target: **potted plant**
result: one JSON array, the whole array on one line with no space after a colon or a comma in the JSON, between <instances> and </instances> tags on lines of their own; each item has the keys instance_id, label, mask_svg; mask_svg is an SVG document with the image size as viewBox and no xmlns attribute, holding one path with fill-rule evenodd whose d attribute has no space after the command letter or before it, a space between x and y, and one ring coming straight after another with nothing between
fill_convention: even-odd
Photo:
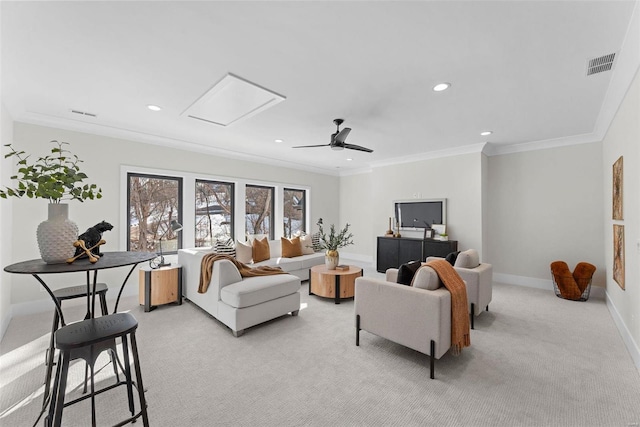
<instances>
[{"instance_id":1,"label":"potted plant","mask_svg":"<svg viewBox=\"0 0 640 427\"><path fill-rule=\"evenodd\" d=\"M83 161L65 149L66 142L52 141L54 146L49 154L32 162L29 157L24 151L18 151L10 144L5 145L10 151L4 158L17 157L18 172L10 178L17 181L17 187L0 189L0 197L5 199L9 197L24 197L49 199L48 219L39 225L37 232L38 244L42 259L48 263L60 263L73 256L75 249L73 245L78 236L78 229L75 223L68 219L68 205L60 202L66 200L77 200L82 202L88 199L100 199L103 191L94 184L83 184L84 180L88 178L86 174L80 171L79 164Z\"/></svg>"},{"instance_id":2,"label":"potted plant","mask_svg":"<svg viewBox=\"0 0 640 427\"><path fill-rule=\"evenodd\" d=\"M325 256L325 262L327 269L332 270L336 269L336 268L339 263L339 254L338 249L353 244L353 234L348 232L350 226L349 222L340 232L336 233L335 227L332 223L328 236L324 233L322 219L320 218L317 224L319 227L319 241L317 245L318 248L326 251Z\"/></svg>"}]
</instances>

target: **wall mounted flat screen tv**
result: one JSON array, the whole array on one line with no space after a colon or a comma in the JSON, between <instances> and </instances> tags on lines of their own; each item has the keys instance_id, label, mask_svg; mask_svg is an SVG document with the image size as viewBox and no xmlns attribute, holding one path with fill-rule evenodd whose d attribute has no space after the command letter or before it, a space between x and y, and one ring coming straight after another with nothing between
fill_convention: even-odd
<instances>
[{"instance_id":1,"label":"wall mounted flat screen tv","mask_svg":"<svg viewBox=\"0 0 640 427\"><path fill-rule=\"evenodd\" d=\"M431 228L432 224L446 224L446 199L415 199L417 200L397 201L394 202L396 219L399 222L401 230L415 230Z\"/></svg>"}]
</instances>

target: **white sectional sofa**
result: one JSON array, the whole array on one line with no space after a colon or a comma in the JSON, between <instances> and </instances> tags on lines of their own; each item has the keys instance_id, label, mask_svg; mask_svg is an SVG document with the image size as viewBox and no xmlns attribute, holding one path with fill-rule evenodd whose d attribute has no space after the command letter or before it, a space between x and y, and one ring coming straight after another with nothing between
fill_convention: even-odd
<instances>
[{"instance_id":1,"label":"white sectional sofa","mask_svg":"<svg viewBox=\"0 0 640 427\"><path fill-rule=\"evenodd\" d=\"M198 292L201 264L204 255L211 252L211 248L179 249L178 254L178 262L182 266L183 278L183 293L186 298L229 327L236 337L242 335L244 329L289 313L296 316L300 307L300 280L308 280L309 270L312 266L324 263L324 254L316 253L293 258L284 258L280 256L280 241L270 241L271 259L250 265L255 266L267 265L280 267L289 274L242 278L236 266L228 260L218 260L213 265L212 277L207 291L202 294Z\"/></svg>"}]
</instances>

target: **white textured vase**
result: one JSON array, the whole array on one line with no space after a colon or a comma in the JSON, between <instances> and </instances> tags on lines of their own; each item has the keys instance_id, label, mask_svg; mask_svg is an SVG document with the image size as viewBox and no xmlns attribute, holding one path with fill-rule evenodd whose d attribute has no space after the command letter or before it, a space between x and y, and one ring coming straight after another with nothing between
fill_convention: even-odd
<instances>
[{"instance_id":1,"label":"white textured vase","mask_svg":"<svg viewBox=\"0 0 640 427\"><path fill-rule=\"evenodd\" d=\"M325 264L327 269L330 270L335 270L336 268L339 264L339 254L337 250L328 250L325 254Z\"/></svg>"},{"instance_id":2,"label":"white textured vase","mask_svg":"<svg viewBox=\"0 0 640 427\"><path fill-rule=\"evenodd\" d=\"M48 206L48 219L40 224L37 229L37 240L42 260L49 264L57 264L66 262L67 259L73 257L75 250L73 243L78 239L78 228L76 224L68 219L68 204L50 203Z\"/></svg>"}]
</instances>

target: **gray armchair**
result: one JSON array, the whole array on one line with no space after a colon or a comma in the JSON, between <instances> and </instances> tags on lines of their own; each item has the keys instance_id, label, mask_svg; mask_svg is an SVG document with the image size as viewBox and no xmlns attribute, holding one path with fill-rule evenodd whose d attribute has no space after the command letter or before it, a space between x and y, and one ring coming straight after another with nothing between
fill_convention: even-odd
<instances>
[{"instance_id":1,"label":"gray armchair","mask_svg":"<svg viewBox=\"0 0 640 427\"><path fill-rule=\"evenodd\" d=\"M356 345L359 346L360 331L363 330L405 346L430 356L430 377L434 379L434 360L442 357L451 348L451 294L442 284L434 270L430 268L421 268L416 275L413 286L407 286L384 280L367 277L357 278L355 282Z\"/></svg>"},{"instance_id":2,"label":"gray armchair","mask_svg":"<svg viewBox=\"0 0 640 427\"><path fill-rule=\"evenodd\" d=\"M492 264L480 263L478 252L474 249L469 249L459 253L454 266L456 271L466 283L468 300L470 304L470 315L471 328L474 329L474 317L480 315L484 310L488 311L488 306L492 299ZM433 259L438 259L435 257L428 257L426 261Z\"/></svg>"}]
</instances>

